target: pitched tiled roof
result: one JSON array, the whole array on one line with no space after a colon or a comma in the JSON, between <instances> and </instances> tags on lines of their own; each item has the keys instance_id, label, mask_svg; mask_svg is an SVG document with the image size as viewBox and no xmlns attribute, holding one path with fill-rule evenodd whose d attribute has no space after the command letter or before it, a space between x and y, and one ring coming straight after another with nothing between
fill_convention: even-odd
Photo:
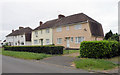
<instances>
[{"instance_id":1,"label":"pitched tiled roof","mask_svg":"<svg viewBox=\"0 0 120 75\"><path fill-rule=\"evenodd\" d=\"M14 31L6 36L6 37L10 36L14 36L21 35L25 34L26 38L26 41L31 41L31 35L32 29L29 27L25 27L27 28L22 28Z\"/></svg>"},{"instance_id":2,"label":"pitched tiled roof","mask_svg":"<svg viewBox=\"0 0 120 75\"><path fill-rule=\"evenodd\" d=\"M96 22L90 21L89 20L90 30L93 36L104 36L103 32L102 25Z\"/></svg>"},{"instance_id":3,"label":"pitched tiled roof","mask_svg":"<svg viewBox=\"0 0 120 75\"><path fill-rule=\"evenodd\" d=\"M46 22L40 26L39 26L33 30L38 30L43 29L55 27L69 25L67 24L72 24L82 22L89 21L90 25L90 27L92 35L97 36L104 36L103 31L101 24L88 16L83 13L78 13L80 14L76 14L68 16L58 19L51 20ZM97 31L96 29L97 27Z\"/></svg>"},{"instance_id":4,"label":"pitched tiled roof","mask_svg":"<svg viewBox=\"0 0 120 75\"><path fill-rule=\"evenodd\" d=\"M49 21L48 21L43 24L40 26L39 26L33 30L38 30L42 29L49 28L53 27L55 24L55 22L56 24L58 19L53 20Z\"/></svg>"}]
</instances>

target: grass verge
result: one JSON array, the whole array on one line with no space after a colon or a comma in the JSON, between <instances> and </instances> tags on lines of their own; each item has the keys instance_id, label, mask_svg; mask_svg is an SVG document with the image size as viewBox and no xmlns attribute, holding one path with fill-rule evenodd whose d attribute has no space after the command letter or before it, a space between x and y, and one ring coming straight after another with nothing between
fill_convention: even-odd
<instances>
[{"instance_id":1,"label":"grass verge","mask_svg":"<svg viewBox=\"0 0 120 75\"><path fill-rule=\"evenodd\" d=\"M114 62L118 62L120 60L120 56L117 56L112 58L106 59L105 60Z\"/></svg>"},{"instance_id":2,"label":"grass verge","mask_svg":"<svg viewBox=\"0 0 120 75\"><path fill-rule=\"evenodd\" d=\"M76 53L80 53L80 50L63 50L63 54L67 54Z\"/></svg>"},{"instance_id":3,"label":"grass verge","mask_svg":"<svg viewBox=\"0 0 120 75\"><path fill-rule=\"evenodd\" d=\"M17 58L26 59L32 59L39 60L45 58L53 56L52 55L40 53L36 53L26 52L20 52L12 51L8 51L2 50L2 55L9 56Z\"/></svg>"},{"instance_id":4,"label":"grass verge","mask_svg":"<svg viewBox=\"0 0 120 75\"><path fill-rule=\"evenodd\" d=\"M81 60L74 61L76 68L88 70L107 70L112 69L118 66L118 64L115 64L109 61L107 61L103 59L79 59Z\"/></svg>"}]
</instances>

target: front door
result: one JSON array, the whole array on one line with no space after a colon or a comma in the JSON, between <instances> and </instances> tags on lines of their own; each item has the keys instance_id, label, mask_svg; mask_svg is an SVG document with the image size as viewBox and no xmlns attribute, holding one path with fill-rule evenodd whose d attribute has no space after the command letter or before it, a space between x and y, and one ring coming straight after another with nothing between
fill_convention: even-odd
<instances>
[{"instance_id":1,"label":"front door","mask_svg":"<svg viewBox=\"0 0 120 75\"><path fill-rule=\"evenodd\" d=\"M69 38L65 39L67 40L67 48L71 47L70 46Z\"/></svg>"},{"instance_id":2,"label":"front door","mask_svg":"<svg viewBox=\"0 0 120 75\"><path fill-rule=\"evenodd\" d=\"M41 39L41 45L43 45L43 39Z\"/></svg>"}]
</instances>

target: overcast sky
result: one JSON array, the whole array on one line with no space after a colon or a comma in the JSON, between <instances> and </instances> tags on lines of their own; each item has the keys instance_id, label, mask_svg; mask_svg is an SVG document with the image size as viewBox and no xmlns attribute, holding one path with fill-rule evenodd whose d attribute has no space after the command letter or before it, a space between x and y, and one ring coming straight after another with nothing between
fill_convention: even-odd
<instances>
[{"instance_id":1,"label":"overcast sky","mask_svg":"<svg viewBox=\"0 0 120 75\"><path fill-rule=\"evenodd\" d=\"M19 26L28 27L28 26L32 28L33 29L39 26L39 21L41 21L45 22L49 20L56 19L59 14L62 14L66 16L75 14L80 13L82 12L96 20L102 24L104 32L104 34L110 30L111 29L114 33L118 32L118 1L120 0L0 0L0 37L1 35L0 39L4 40L6 35L10 33L11 33L12 29L18 29Z\"/></svg>"}]
</instances>

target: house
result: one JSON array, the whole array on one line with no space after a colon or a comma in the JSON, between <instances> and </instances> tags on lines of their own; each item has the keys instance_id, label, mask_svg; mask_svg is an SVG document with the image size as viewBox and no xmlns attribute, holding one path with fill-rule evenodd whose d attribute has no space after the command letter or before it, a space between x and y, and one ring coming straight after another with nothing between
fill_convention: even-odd
<instances>
[{"instance_id":1,"label":"house","mask_svg":"<svg viewBox=\"0 0 120 75\"><path fill-rule=\"evenodd\" d=\"M32 31L32 45L48 45L53 44L53 37L52 26L55 25L50 22L52 21L49 21L43 24L40 20L40 26L39 26ZM52 24L49 24L50 23Z\"/></svg>"},{"instance_id":2,"label":"house","mask_svg":"<svg viewBox=\"0 0 120 75\"><path fill-rule=\"evenodd\" d=\"M17 30L12 30L12 33L8 34L6 37L6 43L7 41L8 45L13 46L18 46L27 45L31 45L31 37L32 29L29 27L24 27L26 28L22 27L18 27L20 28Z\"/></svg>"},{"instance_id":3,"label":"house","mask_svg":"<svg viewBox=\"0 0 120 75\"><path fill-rule=\"evenodd\" d=\"M36 45L44 45L53 44L63 46L66 48L76 48L76 49L80 47L80 43L83 41L88 41L99 40L103 40L104 35L103 32L102 25L93 19L83 13L78 13L80 14L76 14L68 16L64 17L66 16L60 14L57 19L52 20L48 21L43 24L42 24L33 30L32 35L32 43L34 46L36 42L38 44ZM42 35L41 33L42 31ZM42 41L42 44L41 43Z\"/></svg>"}]
</instances>

